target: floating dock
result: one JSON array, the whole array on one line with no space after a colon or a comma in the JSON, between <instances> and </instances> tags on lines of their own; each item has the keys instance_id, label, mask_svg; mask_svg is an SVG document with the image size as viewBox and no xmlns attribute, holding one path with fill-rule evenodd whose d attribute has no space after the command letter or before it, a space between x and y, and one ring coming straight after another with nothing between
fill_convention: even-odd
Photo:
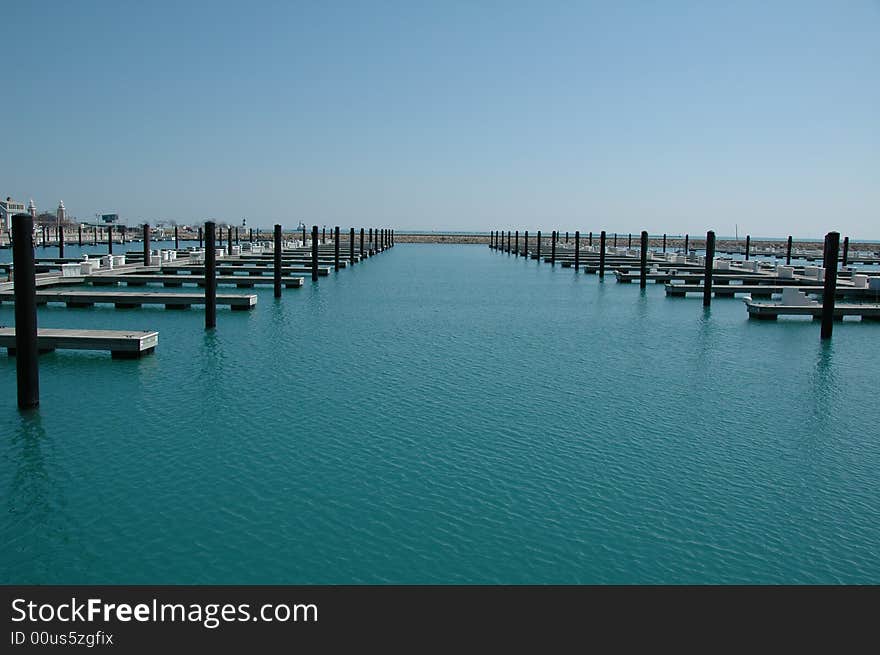
<instances>
[{"instance_id":1,"label":"floating dock","mask_svg":"<svg viewBox=\"0 0 880 655\"><path fill-rule=\"evenodd\" d=\"M38 305L54 302L63 303L70 307L88 307L98 304L112 304L117 308L136 308L146 304L164 305L168 309L184 309L192 306L205 304L205 294L174 294L154 292L136 293L132 292L52 291L36 291L36 301ZM253 294L234 295L230 294L217 294L216 299L217 305L229 306L234 310L250 310L257 304L257 295ZM0 292L0 302L14 302L14 291Z\"/></svg>"},{"instance_id":2,"label":"floating dock","mask_svg":"<svg viewBox=\"0 0 880 655\"><path fill-rule=\"evenodd\" d=\"M185 284L204 286L206 276L193 274L189 275L170 274L166 275L158 275L134 273L123 275L101 274L86 276L82 281L97 286L108 286L122 283L131 286L143 286L147 284L161 284L168 288L179 287ZM263 275L246 276L242 275L220 275L215 278L218 285L234 285L240 288L251 288L257 285L273 285L273 278ZM285 276L281 280L283 285L288 288L298 288L303 286L305 278Z\"/></svg>"},{"instance_id":3,"label":"floating dock","mask_svg":"<svg viewBox=\"0 0 880 655\"><path fill-rule=\"evenodd\" d=\"M158 332L153 331L90 330L74 329L38 328L37 346L40 353L50 352L59 349L109 351L113 359L136 359L154 352L158 342ZM6 347L9 356L15 356L15 328L0 327L0 347Z\"/></svg>"},{"instance_id":4,"label":"floating dock","mask_svg":"<svg viewBox=\"0 0 880 655\"><path fill-rule=\"evenodd\" d=\"M733 297L740 294L756 297L767 298L784 293L787 286L736 284L721 285L712 287L712 292L715 297ZM837 285L835 292L835 298L855 298L880 302L880 290ZM703 284L666 284L666 296L677 297L684 297L689 293L702 294L704 290ZM796 288L806 294L820 296L824 293L824 286L797 286Z\"/></svg>"},{"instance_id":5,"label":"floating dock","mask_svg":"<svg viewBox=\"0 0 880 655\"><path fill-rule=\"evenodd\" d=\"M823 307L820 303L797 305L792 305L777 303L755 302L748 298L744 298L748 312L749 318L763 320L775 320L780 316L792 315L803 316L810 316L815 319L821 318ZM880 321L880 304L836 304L834 308L834 320L842 320L844 316L859 316L864 321Z\"/></svg>"},{"instance_id":6,"label":"floating dock","mask_svg":"<svg viewBox=\"0 0 880 655\"><path fill-rule=\"evenodd\" d=\"M219 260L216 267L218 275L242 273L250 275L267 275L274 274L274 266L259 266L243 264L236 265L224 260ZM175 264L161 266L160 269L162 274L192 273L204 275L205 265ZM282 266L282 275L288 275L294 273L311 273L311 266ZM319 276L328 276L332 267L319 266L317 270Z\"/></svg>"}]
</instances>

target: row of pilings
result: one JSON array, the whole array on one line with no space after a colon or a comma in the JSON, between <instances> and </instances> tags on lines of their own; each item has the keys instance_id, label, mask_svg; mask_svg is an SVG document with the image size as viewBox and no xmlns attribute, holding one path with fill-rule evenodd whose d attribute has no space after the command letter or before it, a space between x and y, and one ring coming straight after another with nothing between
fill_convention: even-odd
<instances>
[{"instance_id":1,"label":"row of pilings","mask_svg":"<svg viewBox=\"0 0 880 655\"><path fill-rule=\"evenodd\" d=\"M13 257L10 279L14 280L15 346L18 406L23 410L39 407L39 362L35 258L36 236L33 217L28 214L18 214L13 217L11 234ZM326 227L319 237L318 225L312 225L310 248L294 248L285 250L282 225L275 225L272 235L274 297L281 298L283 262L286 255L310 250L309 261L313 283L319 279L319 261L322 256L331 257L337 272L345 259L351 265L394 246L394 230L369 228L368 237L365 228L360 228L358 240L355 228L349 229L347 249L343 250L338 225L333 231L332 240L327 242ZM204 285L205 329L212 330L217 326L217 251L232 253L233 238L238 239L237 228L234 238L232 228L226 229L227 245L223 247L222 230L211 220L198 229L199 246L204 248ZM148 272L151 262L151 227L145 224L142 228L143 252L143 267L140 272ZM58 242L59 256L63 258L64 234L61 230ZM108 254L113 254L112 230L108 230ZM262 235L251 230L250 241L262 241ZM175 246L179 249L179 233L175 227ZM302 244L306 244L306 228L302 227Z\"/></svg>"},{"instance_id":2,"label":"row of pilings","mask_svg":"<svg viewBox=\"0 0 880 655\"><path fill-rule=\"evenodd\" d=\"M561 233L555 230L551 231L549 242L549 253L541 230L533 231L534 237L530 242L530 232L525 229L520 240L520 230L490 231L489 248L512 255L527 257L555 265L557 261L557 246L561 239ZM826 234L822 258L825 271L822 305L820 338L824 340L832 337L838 268L839 264L846 266L849 248L849 238L844 238L842 259L840 255L840 232L833 231ZM598 233L598 244L594 247L594 232L588 232L585 245L588 250L582 253L580 230L574 232L573 267L578 273L587 257L598 262L598 274L600 281L605 279L607 248L618 248L618 234L614 233L610 245L607 232L603 230ZM713 280L715 274L716 232L709 230L704 240L703 307L711 307ZM646 288L647 276L647 257L649 249L649 233L643 230L639 236L639 272L640 288ZM793 236L787 236L785 255L786 265L791 265ZM690 251L690 235L686 234L681 245L686 253ZM746 235L745 260L750 258L751 237ZM666 252L669 245L666 234L662 234L662 253ZM633 236L631 232L627 236L627 249L633 249ZM565 244L569 244L569 232L565 232ZM542 245L545 253L542 258Z\"/></svg>"}]
</instances>

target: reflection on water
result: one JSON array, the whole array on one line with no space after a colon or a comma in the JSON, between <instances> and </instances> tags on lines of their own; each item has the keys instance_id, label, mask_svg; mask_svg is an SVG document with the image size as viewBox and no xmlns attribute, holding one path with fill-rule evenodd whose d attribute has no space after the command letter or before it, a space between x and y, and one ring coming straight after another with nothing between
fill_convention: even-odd
<instances>
[{"instance_id":1,"label":"reflection on water","mask_svg":"<svg viewBox=\"0 0 880 655\"><path fill-rule=\"evenodd\" d=\"M34 555L35 551L42 551L57 543L67 544L69 537L63 513L65 498L63 489L50 464L53 458L54 445L43 426L42 419L38 411L20 414L18 429L13 431L9 438L8 451L14 464L6 492L6 513L0 530L4 536L4 555L0 564L0 584L15 581L29 582L33 571L50 567L49 559Z\"/></svg>"},{"instance_id":2,"label":"reflection on water","mask_svg":"<svg viewBox=\"0 0 880 655\"><path fill-rule=\"evenodd\" d=\"M818 432L828 429L829 425L836 413L835 408L840 400L840 394L834 357L834 345L831 340L818 340L815 363L810 376L810 386L813 403L812 408L814 423L813 429Z\"/></svg>"},{"instance_id":3,"label":"reflection on water","mask_svg":"<svg viewBox=\"0 0 880 655\"><path fill-rule=\"evenodd\" d=\"M8 512L13 515L29 515L33 518L48 513L51 482L45 466L44 449L50 446L43 428L40 413L35 411L21 414L19 430L11 434L11 451L16 454L14 458L16 465L7 497Z\"/></svg>"}]
</instances>

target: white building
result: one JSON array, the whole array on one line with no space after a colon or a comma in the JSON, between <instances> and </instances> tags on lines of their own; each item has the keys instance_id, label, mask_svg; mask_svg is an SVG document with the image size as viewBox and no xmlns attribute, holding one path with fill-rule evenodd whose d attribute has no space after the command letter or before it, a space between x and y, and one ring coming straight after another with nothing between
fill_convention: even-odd
<instances>
[{"instance_id":1,"label":"white building","mask_svg":"<svg viewBox=\"0 0 880 655\"><path fill-rule=\"evenodd\" d=\"M4 200L0 200L0 226L6 230L11 230L12 224L12 218L15 214L24 213L26 212L24 203L18 202L9 197Z\"/></svg>"}]
</instances>

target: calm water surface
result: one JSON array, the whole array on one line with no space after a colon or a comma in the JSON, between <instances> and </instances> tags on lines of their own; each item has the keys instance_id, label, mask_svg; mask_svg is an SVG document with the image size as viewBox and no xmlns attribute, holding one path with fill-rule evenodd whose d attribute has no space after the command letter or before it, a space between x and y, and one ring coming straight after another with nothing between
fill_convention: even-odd
<instances>
[{"instance_id":1,"label":"calm water surface","mask_svg":"<svg viewBox=\"0 0 880 655\"><path fill-rule=\"evenodd\" d=\"M818 324L805 321L749 322L741 300L720 299L705 313L698 298L666 299L662 285L640 288L494 252L483 246L400 245L380 256L273 300L271 287L261 288L255 312L218 311L218 330L206 335L201 308L190 311L40 308L39 324L46 327L158 329L161 341L155 355L140 361L111 361L107 354L60 352L41 357L41 409L25 416L16 411L14 359L0 357L0 486L2 493L0 583L880 583L880 412L877 401L880 325L837 324L832 345L819 344ZM1 305L0 324L13 325L12 305Z\"/></svg>"}]
</instances>

